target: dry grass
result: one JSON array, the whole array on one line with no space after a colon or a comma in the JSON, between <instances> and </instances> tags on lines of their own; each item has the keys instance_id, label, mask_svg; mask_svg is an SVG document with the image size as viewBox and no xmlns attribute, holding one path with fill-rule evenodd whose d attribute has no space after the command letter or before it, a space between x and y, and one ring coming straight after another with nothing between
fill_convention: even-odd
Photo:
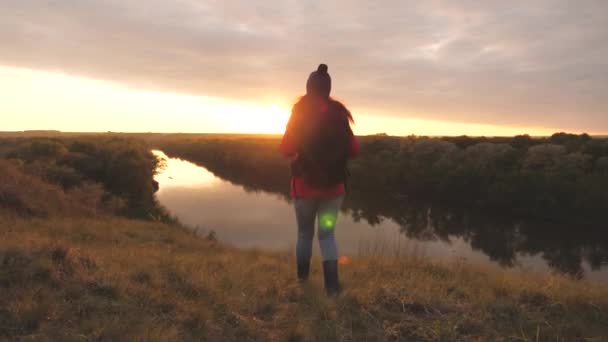
<instances>
[{"instance_id":1,"label":"dry grass","mask_svg":"<svg viewBox=\"0 0 608 342\"><path fill-rule=\"evenodd\" d=\"M95 216L99 211L100 199L104 190L97 184L87 184L81 187L66 191L57 185L48 183L37 177L23 173L17 162L0 159L0 213L9 214L16 214L22 216L34 216L43 217L60 215L65 216Z\"/></svg>"},{"instance_id":2,"label":"dry grass","mask_svg":"<svg viewBox=\"0 0 608 342\"><path fill-rule=\"evenodd\" d=\"M582 340L603 341L608 339L608 287L569 280L558 276L538 277L481 269L463 264L439 264L411 259L394 260L375 258L355 258L341 269L345 290L338 300L328 300L323 294L318 263L314 265L311 284L300 288L294 280L293 258L290 253L274 253L236 250L194 235L182 228L158 223L107 217L97 218L77 218L23 219L0 216L0 339L19 340L107 340L310 341L459 341L571 341Z\"/></svg>"}]
</instances>

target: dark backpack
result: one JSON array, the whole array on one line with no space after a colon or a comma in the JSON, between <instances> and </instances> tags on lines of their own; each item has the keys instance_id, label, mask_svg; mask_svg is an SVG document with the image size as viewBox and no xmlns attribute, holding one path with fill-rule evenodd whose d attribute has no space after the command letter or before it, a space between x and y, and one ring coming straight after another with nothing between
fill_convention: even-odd
<instances>
[{"instance_id":1,"label":"dark backpack","mask_svg":"<svg viewBox=\"0 0 608 342\"><path fill-rule=\"evenodd\" d=\"M323 188L345 183L348 175L347 165L350 148L351 131L345 108L339 103L330 101L327 112L308 111L303 119L306 123L303 129L306 133L303 135L298 153L298 158L292 165L292 175L302 176L307 185L317 188Z\"/></svg>"}]
</instances>

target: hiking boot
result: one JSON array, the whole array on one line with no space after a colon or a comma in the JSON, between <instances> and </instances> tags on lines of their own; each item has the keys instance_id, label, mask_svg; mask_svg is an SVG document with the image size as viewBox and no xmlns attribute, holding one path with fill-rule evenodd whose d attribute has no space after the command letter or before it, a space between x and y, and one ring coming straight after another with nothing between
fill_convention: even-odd
<instances>
[{"instance_id":1,"label":"hiking boot","mask_svg":"<svg viewBox=\"0 0 608 342\"><path fill-rule=\"evenodd\" d=\"M297 275L298 279L300 282L304 282L308 280L310 268L310 260L305 260L307 261L298 261L297 264Z\"/></svg>"},{"instance_id":2,"label":"hiking boot","mask_svg":"<svg viewBox=\"0 0 608 342\"><path fill-rule=\"evenodd\" d=\"M338 264L337 260L329 260L323 262L324 283L327 295L331 297L334 297L338 295L340 290L338 276Z\"/></svg>"}]
</instances>

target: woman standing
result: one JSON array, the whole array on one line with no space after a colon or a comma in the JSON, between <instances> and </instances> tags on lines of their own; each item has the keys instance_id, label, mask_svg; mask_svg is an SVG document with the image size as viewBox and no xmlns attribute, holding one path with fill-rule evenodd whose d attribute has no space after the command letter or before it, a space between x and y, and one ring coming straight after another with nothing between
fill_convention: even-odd
<instances>
[{"instance_id":1,"label":"woman standing","mask_svg":"<svg viewBox=\"0 0 608 342\"><path fill-rule=\"evenodd\" d=\"M312 249L312 242L315 231L315 221L318 221L318 238L323 261L324 285L329 296L337 295L339 291L338 268L338 256L335 238L335 229L338 215L345 193L345 184L347 176L347 161L358 153L359 147L350 126L353 121L352 115L344 105L330 97L331 85L331 78L327 71L327 65L321 64L318 69L310 74L306 86L306 94L295 104L279 149L281 153L292 160L291 196L294 200L298 232L296 251L298 280L304 281L308 279Z\"/></svg>"}]
</instances>

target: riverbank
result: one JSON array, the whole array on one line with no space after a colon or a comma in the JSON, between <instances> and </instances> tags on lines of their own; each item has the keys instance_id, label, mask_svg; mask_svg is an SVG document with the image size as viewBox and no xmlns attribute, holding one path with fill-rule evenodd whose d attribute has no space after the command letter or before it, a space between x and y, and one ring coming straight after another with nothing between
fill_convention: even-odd
<instances>
[{"instance_id":1,"label":"riverbank","mask_svg":"<svg viewBox=\"0 0 608 342\"><path fill-rule=\"evenodd\" d=\"M0 337L8 339L61 340L258 340L262 341L403 340L409 341L464 340L492 341L509 340L531 340L570 341L588 339L599 341L608 339L608 286L582 281L573 281L561 276L538 276L484 269L461 263L436 263L414 259L354 258L340 269L345 291L335 302L326 298L322 289L318 260L314 264L312 280L308 286L300 287L294 280L293 258L290 252L276 253L232 249L213 239L202 238L181 227L162 223L113 217L25 219L1 215L0 223Z\"/></svg>"}]
</instances>

